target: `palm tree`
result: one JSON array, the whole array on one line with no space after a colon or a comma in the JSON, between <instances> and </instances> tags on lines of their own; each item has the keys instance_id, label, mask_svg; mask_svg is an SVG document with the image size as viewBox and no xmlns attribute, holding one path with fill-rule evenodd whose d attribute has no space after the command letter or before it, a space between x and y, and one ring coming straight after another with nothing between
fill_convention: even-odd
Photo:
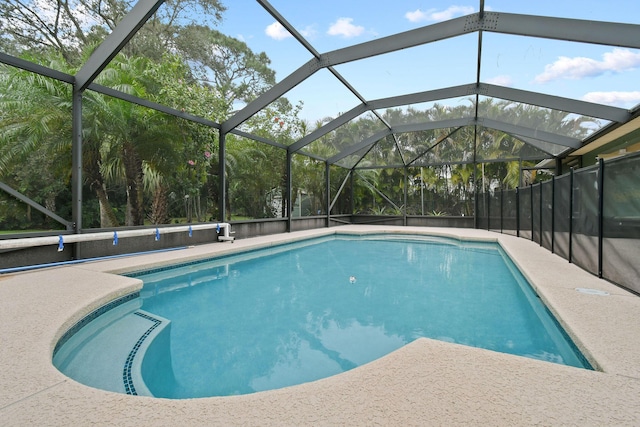
<instances>
[{"instance_id":1,"label":"palm tree","mask_svg":"<svg viewBox=\"0 0 640 427\"><path fill-rule=\"evenodd\" d=\"M94 108L93 113L97 119L91 124L98 128L101 135L100 154L101 174L112 182L123 182L125 189L127 202L125 220L126 225L143 225L145 220L144 200L145 190L144 182L145 170L154 169L158 172L169 173L169 166L176 158L176 144L180 143L179 130L172 120L162 113L141 107L128 102L95 94L95 99L87 105ZM142 98L147 97L148 89L156 84L147 72L149 64L145 58L129 58L123 55L118 55L97 79L99 83Z\"/></svg>"},{"instance_id":2,"label":"palm tree","mask_svg":"<svg viewBox=\"0 0 640 427\"><path fill-rule=\"evenodd\" d=\"M4 65L0 69L0 139L0 180L6 182L53 212L58 208L56 201L59 197L70 194L69 173L71 162L71 87L65 83ZM49 63L52 67L61 67L62 61L55 56ZM39 172L34 174L34 169L29 170L28 177L23 170L19 170L29 164Z\"/></svg>"},{"instance_id":3,"label":"palm tree","mask_svg":"<svg viewBox=\"0 0 640 427\"><path fill-rule=\"evenodd\" d=\"M71 144L71 128L70 123L72 102L70 85L59 81L4 65L0 65L0 85L2 89L0 99L0 108L2 112L0 116L0 141L2 145L0 153L0 172L8 170L19 160L37 150L48 150L52 153L69 152ZM52 62L60 63L59 59L55 58ZM52 65L53 68L61 65Z\"/></svg>"}]
</instances>

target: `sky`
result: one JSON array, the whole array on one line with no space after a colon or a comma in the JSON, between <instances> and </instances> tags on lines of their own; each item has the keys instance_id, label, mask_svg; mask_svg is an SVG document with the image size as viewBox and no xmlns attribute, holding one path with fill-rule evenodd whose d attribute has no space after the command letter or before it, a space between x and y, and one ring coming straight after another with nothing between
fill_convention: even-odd
<instances>
[{"instance_id":1,"label":"sky","mask_svg":"<svg viewBox=\"0 0 640 427\"><path fill-rule=\"evenodd\" d=\"M506 35L483 32L481 82L627 108L640 104L640 50ZM377 2L358 0L271 0L271 4L292 24L318 52L323 53L477 12L479 7L478 0L445 1L432 0ZM334 67L365 99L369 100L476 82L478 32L466 35ZM311 54L303 47L254 0L222 0L228 9L218 30L245 41L254 51L264 51L271 58L278 82L312 58ZM486 0L484 9L489 11L640 24L640 3L623 0L596 1L590 0L539 1ZM285 95L292 101L304 100L302 116L310 122L347 111L361 102L324 68ZM447 101L453 103L466 101L458 99Z\"/></svg>"}]
</instances>

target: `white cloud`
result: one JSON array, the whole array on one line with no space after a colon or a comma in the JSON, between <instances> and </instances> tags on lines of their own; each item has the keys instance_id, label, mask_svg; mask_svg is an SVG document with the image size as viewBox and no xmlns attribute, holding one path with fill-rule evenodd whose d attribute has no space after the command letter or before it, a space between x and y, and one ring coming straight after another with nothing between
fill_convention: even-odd
<instances>
[{"instance_id":1,"label":"white cloud","mask_svg":"<svg viewBox=\"0 0 640 427\"><path fill-rule=\"evenodd\" d=\"M265 34L272 38L276 40L282 40L293 36L278 22L274 22L265 28Z\"/></svg>"},{"instance_id":2,"label":"white cloud","mask_svg":"<svg viewBox=\"0 0 640 427\"><path fill-rule=\"evenodd\" d=\"M494 84L500 86L511 87L513 83L513 78L512 80L511 76L505 75L501 75L491 78L487 79L486 82L490 84Z\"/></svg>"},{"instance_id":3,"label":"white cloud","mask_svg":"<svg viewBox=\"0 0 640 427\"><path fill-rule=\"evenodd\" d=\"M427 18L427 14L419 9L415 10L415 11L406 13L405 16L410 22L419 22L428 20Z\"/></svg>"},{"instance_id":4,"label":"white cloud","mask_svg":"<svg viewBox=\"0 0 640 427\"><path fill-rule=\"evenodd\" d=\"M454 5L442 11L438 11L435 9L430 9L426 11L418 10L407 12L404 16L410 21L416 23L426 21L443 21L451 19L457 16L467 15L473 13L474 13L474 8L470 6L460 6Z\"/></svg>"},{"instance_id":5,"label":"white cloud","mask_svg":"<svg viewBox=\"0 0 640 427\"><path fill-rule=\"evenodd\" d=\"M554 63L546 65L544 72L536 76L534 81L538 83L546 83L554 80L563 79L571 79L575 80L587 77L595 77L610 72L619 73L640 67L640 52L636 53L627 49L615 48L612 52L608 52L603 55L602 61L584 57L569 57L561 56Z\"/></svg>"},{"instance_id":6,"label":"white cloud","mask_svg":"<svg viewBox=\"0 0 640 427\"><path fill-rule=\"evenodd\" d=\"M640 91L623 92L617 91L610 92L591 92L586 94L583 98L584 101L591 102L628 108L632 107L640 103Z\"/></svg>"},{"instance_id":7,"label":"white cloud","mask_svg":"<svg viewBox=\"0 0 640 427\"><path fill-rule=\"evenodd\" d=\"M355 37L360 35L365 31L364 27L352 24L353 18L344 18L339 18L339 19L329 27L327 34L332 35L337 35L341 36L345 38L350 38Z\"/></svg>"},{"instance_id":8,"label":"white cloud","mask_svg":"<svg viewBox=\"0 0 640 427\"><path fill-rule=\"evenodd\" d=\"M308 39L312 39L316 37L318 32L315 26L316 25L310 25L301 30L300 29L300 34L306 38Z\"/></svg>"}]
</instances>

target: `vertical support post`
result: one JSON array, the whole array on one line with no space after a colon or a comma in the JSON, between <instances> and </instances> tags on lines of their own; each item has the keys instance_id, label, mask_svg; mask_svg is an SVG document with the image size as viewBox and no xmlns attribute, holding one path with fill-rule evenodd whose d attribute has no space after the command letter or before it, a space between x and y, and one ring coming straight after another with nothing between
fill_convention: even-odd
<instances>
[{"instance_id":1,"label":"vertical support post","mask_svg":"<svg viewBox=\"0 0 640 427\"><path fill-rule=\"evenodd\" d=\"M350 207L352 217L354 215L355 207L355 202L354 197L355 193L354 184L355 183L354 178L355 172L354 174L354 169L351 169L350 180ZM351 222L353 222L353 218L351 218Z\"/></svg>"},{"instance_id":2,"label":"vertical support post","mask_svg":"<svg viewBox=\"0 0 640 427\"><path fill-rule=\"evenodd\" d=\"M477 172L477 165L474 161L474 228L477 229L479 228L478 217L478 193Z\"/></svg>"},{"instance_id":3,"label":"vertical support post","mask_svg":"<svg viewBox=\"0 0 640 427\"><path fill-rule=\"evenodd\" d=\"M82 93L74 85L72 97L72 213L73 229L74 233L81 233L83 228L82 219L83 208L82 187L83 180L82 167L83 162L82 155ZM73 245L73 258L77 259L81 258L81 245L77 243Z\"/></svg>"},{"instance_id":4,"label":"vertical support post","mask_svg":"<svg viewBox=\"0 0 640 427\"><path fill-rule=\"evenodd\" d=\"M328 161L325 162L326 168L325 177L326 195L325 200L326 198L326 227L329 228L330 226L330 207L331 203L330 186L330 165Z\"/></svg>"},{"instance_id":5,"label":"vertical support post","mask_svg":"<svg viewBox=\"0 0 640 427\"><path fill-rule=\"evenodd\" d=\"M520 238L520 196L519 187L516 187L516 236Z\"/></svg>"},{"instance_id":6,"label":"vertical support post","mask_svg":"<svg viewBox=\"0 0 640 427\"><path fill-rule=\"evenodd\" d=\"M551 252L555 254L555 186L556 176L552 176L551 199Z\"/></svg>"},{"instance_id":7,"label":"vertical support post","mask_svg":"<svg viewBox=\"0 0 640 427\"><path fill-rule=\"evenodd\" d=\"M574 194L573 190L574 182L574 169L573 166L570 170L570 186L569 209L569 239L568 260L571 264L572 260L572 251L573 219L573 208Z\"/></svg>"},{"instance_id":8,"label":"vertical support post","mask_svg":"<svg viewBox=\"0 0 640 427\"><path fill-rule=\"evenodd\" d=\"M477 168L477 146L478 142L477 125L474 125L474 139L473 164L474 170L473 168L474 191L474 228L478 230L478 197ZM476 103L476 110L478 104ZM476 95L476 101L478 97Z\"/></svg>"},{"instance_id":9,"label":"vertical support post","mask_svg":"<svg viewBox=\"0 0 640 427\"><path fill-rule=\"evenodd\" d=\"M403 208L403 225L407 227L407 212L408 190L408 169L406 165L404 167L404 192L403 197L404 195Z\"/></svg>"},{"instance_id":10,"label":"vertical support post","mask_svg":"<svg viewBox=\"0 0 640 427\"><path fill-rule=\"evenodd\" d=\"M558 157L555 158L556 165L555 176L560 176L562 173L562 160Z\"/></svg>"},{"instance_id":11,"label":"vertical support post","mask_svg":"<svg viewBox=\"0 0 640 427\"><path fill-rule=\"evenodd\" d=\"M519 183L518 187L521 188L523 187L523 181L522 164L522 159L519 159Z\"/></svg>"},{"instance_id":12,"label":"vertical support post","mask_svg":"<svg viewBox=\"0 0 640 427\"><path fill-rule=\"evenodd\" d=\"M421 165L420 170L420 180L421 200L421 216L424 216L424 187L423 172L423 168Z\"/></svg>"},{"instance_id":13,"label":"vertical support post","mask_svg":"<svg viewBox=\"0 0 640 427\"><path fill-rule=\"evenodd\" d=\"M598 277L603 278L603 243L604 221L604 217L603 213L604 209L604 179L605 165L603 159L599 157L598 182L598 191L599 195L598 206Z\"/></svg>"},{"instance_id":14,"label":"vertical support post","mask_svg":"<svg viewBox=\"0 0 640 427\"><path fill-rule=\"evenodd\" d=\"M484 205L486 210L487 216L487 230L489 231L491 227L491 217L490 219L491 212L490 207L491 199L490 194L491 193L487 192L482 194L484 194Z\"/></svg>"},{"instance_id":15,"label":"vertical support post","mask_svg":"<svg viewBox=\"0 0 640 427\"><path fill-rule=\"evenodd\" d=\"M293 153L287 149L286 162L286 193L285 197L287 221L286 229L287 233L292 231L292 215L293 211L292 200L292 159Z\"/></svg>"},{"instance_id":16,"label":"vertical support post","mask_svg":"<svg viewBox=\"0 0 640 427\"><path fill-rule=\"evenodd\" d=\"M504 190L501 190L500 195L500 233L503 233L503 229L504 203Z\"/></svg>"},{"instance_id":17,"label":"vertical support post","mask_svg":"<svg viewBox=\"0 0 640 427\"><path fill-rule=\"evenodd\" d=\"M533 184L531 184L530 187L530 214L531 234L531 241L534 241L534 231L533 212L533 199L534 201L533 194Z\"/></svg>"},{"instance_id":18,"label":"vertical support post","mask_svg":"<svg viewBox=\"0 0 640 427\"><path fill-rule=\"evenodd\" d=\"M539 234L540 246L544 245L543 244L543 221L542 217L543 213L543 187L542 183L539 183Z\"/></svg>"},{"instance_id":19,"label":"vertical support post","mask_svg":"<svg viewBox=\"0 0 640 427\"><path fill-rule=\"evenodd\" d=\"M219 196L218 205L219 211L220 221L224 222L227 218L226 205L227 194L226 193L226 134L221 131L219 135L219 154L218 163L219 185Z\"/></svg>"}]
</instances>

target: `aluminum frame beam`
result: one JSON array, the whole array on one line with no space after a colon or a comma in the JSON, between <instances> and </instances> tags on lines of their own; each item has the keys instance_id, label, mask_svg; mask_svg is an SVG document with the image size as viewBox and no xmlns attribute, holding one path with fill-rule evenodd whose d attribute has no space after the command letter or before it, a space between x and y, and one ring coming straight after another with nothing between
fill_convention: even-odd
<instances>
[{"instance_id":1,"label":"aluminum frame beam","mask_svg":"<svg viewBox=\"0 0 640 427\"><path fill-rule=\"evenodd\" d=\"M141 98L101 85L92 82L86 89L119 99L157 111L180 118L218 129L220 129L220 124L213 121L196 116L158 103Z\"/></svg>"},{"instance_id":2,"label":"aluminum frame beam","mask_svg":"<svg viewBox=\"0 0 640 427\"><path fill-rule=\"evenodd\" d=\"M485 12L485 17L479 30L489 31L498 33L577 42L633 48L640 48L640 25L575 19L516 14L497 12Z\"/></svg>"},{"instance_id":3,"label":"aluminum frame beam","mask_svg":"<svg viewBox=\"0 0 640 427\"><path fill-rule=\"evenodd\" d=\"M454 128L476 124L476 119L473 117L465 117L461 118L451 119L446 120L409 124L397 126L392 128L393 133L404 133L446 128Z\"/></svg>"},{"instance_id":4,"label":"aluminum frame beam","mask_svg":"<svg viewBox=\"0 0 640 427\"><path fill-rule=\"evenodd\" d=\"M13 188L2 182L0 182L0 190L4 191L20 201L28 205L61 224L65 226L67 230L72 230L73 226L73 222L67 220L61 217L43 206L24 195L13 189Z\"/></svg>"},{"instance_id":5,"label":"aluminum frame beam","mask_svg":"<svg viewBox=\"0 0 640 427\"><path fill-rule=\"evenodd\" d=\"M467 161L461 160L460 161L436 162L430 163L428 162L412 164L412 165L408 167L429 167L434 166L457 165L466 165L499 163L515 161L539 161L541 157L525 157L511 156L506 158L483 160L484 159L468 160ZM384 166L384 168L389 168L394 166ZM401 168L401 165L396 166ZM369 169L367 168L359 168L362 169ZM545 169L550 169L548 168L542 168Z\"/></svg>"},{"instance_id":6,"label":"aluminum frame beam","mask_svg":"<svg viewBox=\"0 0 640 427\"><path fill-rule=\"evenodd\" d=\"M628 121L631 117L631 113L625 109L555 96L483 83L479 85L473 83L462 85L398 96L373 100L359 105L316 130L289 146L289 151L297 151L362 114L375 109L387 108L473 95L479 95L507 100L557 110L598 118L620 123Z\"/></svg>"},{"instance_id":7,"label":"aluminum frame beam","mask_svg":"<svg viewBox=\"0 0 640 427\"><path fill-rule=\"evenodd\" d=\"M71 75L19 58L0 52L0 62L5 64L51 78L64 82L72 84L75 82L75 77Z\"/></svg>"},{"instance_id":8,"label":"aluminum frame beam","mask_svg":"<svg viewBox=\"0 0 640 427\"><path fill-rule=\"evenodd\" d=\"M298 32L296 28L292 25L266 0L257 0L258 3L279 23L306 49L317 59L321 59L321 54ZM332 67L328 67L329 71L350 91L364 103L366 101L351 84Z\"/></svg>"},{"instance_id":9,"label":"aluminum frame beam","mask_svg":"<svg viewBox=\"0 0 640 427\"><path fill-rule=\"evenodd\" d=\"M321 58L320 53L309 43L304 38L296 29L296 28L287 21L267 0L257 0L260 5L270 14L300 43L317 59ZM364 104L366 104L366 100L341 74L336 71L334 67L329 66L328 69L334 76L341 83L357 98ZM373 113L381 120L384 121L377 113ZM385 123L386 127L390 127L389 125Z\"/></svg>"},{"instance_id":10,"label":"aluminum frame beam","mask_svg":"<svg viewBox=\"0 0 640 427\"><path fill-rule=\"evenodd\" d=\"M313 47L297 30L297 29L286 20L275 7L274 7L266 0L256 0L264 9L294 37L297 41L317 58L321 55Z\"/></svg>"},{"instance_id":11,"label":"aluminum frame beam","mask_svg":"<svg viewBox=\"0 0 640 427\"><path fill-rule=\"evenodd\" d=\"M299 151L294 153L289 151L287 152L293 155L295 155L293 154L305 156L315 160L317 160L321 162L326 162L328 158L322 157L321 156L305 151L301 150Z\"/></svg>"},{"instance_id":12,"label":"aluminum frame beam","mask_svg":"<svg viewBox=\"0 0 640 427\"><path fill-rule=\"evenodd\" d=\"M289 151L295 152L303 148L307 145L343 125L362 114L366 113L369 109L366 105L361 104L345 113L319 128L289 146Z\"/></svg>"},{"instance_id":13,"label":"aluminum frame beam","mask_svg":"<svg viewBox=\"0 0 640 427\"><path fill-rule=\"evenodd\" d=\"M509 134L513 134L540 140L563 146L574 148L578 148L582 146L582 142L578 139L550 133L542 130L528 128L487 118L479 118L475 124L488 128L502 131Z\"/></svg>"},{"instance_id":14,"label":"aluminum frame beam","mask_svg":"<svg viewBox=\"0 0 640 427\"><path fill-rule=\"evenodd\" d=\"M229 133L245 138L263 143L269 145L286 150L287 146L283 144L268 139L246 132L235 129L229 132Z\"/></svg>"},{"instance_id":15,"label":"aluminum frame beam","mask_svg":"<svg viewBox=\"0 0 640 427\"><path fill-rule=\"evenodd\" d=\"M227 120L222 123L221 130L227 132L235 128L263 109L265 107L299 84L318 70L320 61L314 58L306 63L290 74L278 83L266 91Z\"/></svg>"},{"instance_id":16,"label":"aluminum frame beam","mask_svg":"<svg viewBox=\"0 0 640 427\"><path fill-rule=\"evenodd\" d=\"M413 168L425 167L434 166L455 165L459 165L474 164L473 160L466 161L458 161L444 162L426 163L406 165L398 164L380 165L361 167L357 167L353 169L357 171L375 169L382 169Z\"/></svg>"},{"instance_id":17,"label":"aluminum frame beam","mask_svg":"<svg viewBox=\"0 0 640 427\"><path fill-rule=\"evenodd\" d=\"M571 147L562 146L565 148L561 153L555 154L549 151L547 146L546 148L543 144L551 144L547 142L519 135L511 135L515 138L521 141L526 144L530 145L535 148L547 154L551 157L556 157L561 156L565 152L571 148ZM557 145L556 143L552 145Z\"/></svg>"},{"instance_id":18,"label":"aluminum frame beam","mask_svg":"<svg viewBox=\"0 0 640 427\"><path fill-rule=\"evenodd\" d=\"M127 13L109 36L100 44L75 76L78 90L83 91L99 74L156 11L165 0L138 0L132 9Z\"/></svg>"},{"instance_id":19,"label":"aluminum frame beam","mask_svg":"<svg viewBox=\"0 0 640 427\"><path fill-rule=\"evenodd\" d=\"M623 123L627 121L631 118L630 112L626 109L582 101L551 95L494 85L485 83L481 83L476 89L476 93L479 95L507 100L576 114L603 119L615 122Z\"/></svg>"},{"instance_id":20,"label":"aluminum frame beam","mask_svg":"<svg viewBox=\"0 0 640 427\"><path fill-rule=\"evenodd\" d=\"M403 125L394 127L390 130L386 130L379 132L345 149L339 153L329 158L328 161L333 164L354 153L364 148L372 145L381 139L392 134L404 133L446 128L454 128L478 125L486 128L498 130L519 137L524 142L538 148L535 144L529 142L524 138L529 138L571 148L579 148L582 144L579 139L559 135L536 129L528 128L496 120L485 118L464 117L463 118Z\"/></svg>"},{"instance_id":21,"label":"aluminum frame beam","mask_svg":"<svg viewBox=\"0 0 640 427\"><path fill-rule=\"evenodd\" d=\"M451 98L461 96L469 95L469 85L461 85L452 87L404 95L378 99L370 101L365 104L360 104L294 143L288 148L292 151L297 151L314 141L352 120L360 115L372 110L412 104Z\"/></svg>"},{"instance_id":22,"label":"aluminum frame beam","mask_svg":"<svg viewBox=\"0 0 640 427\"><path fill-rule=\"evenodd\" d=\"M374 144L381 139L387 136L392 134L392 131L389 129L385 129L387 130L380 131L373 135L361 141L360 143L354 144L326 160L331 164L334 164L340 160L350 155L355 153L360 150Z\"/></svg>"},{"instance_id":23,"label":"aluminum frame beam","mask_svg":"<svg viewBox=\"0 0 640 427\"><path fill-rule=\"evenodd\" d=\"M475 83L468 84L449 87L403 95L385 98L382 98L370 101L367 104L370 109L380 109L420 103L460 97L474 94Z\"/></svg>"},{"instance_id":24,"label":"aluminum frame beam","mask_svg":"<svg viewBox=\"0 0 640 427\"><path fill-rule=\"evenodd\" d=\"M452 37L466 33L471 30L465 30L467 17L461 17L386 37L329 52L309 61L242 109L222 125L222 130L226 131L239 125L313 74L320 69L352 61L395 51Z\"/></svg>"},{"instance_id":25,"label":"aluminum frame beam","mask_svg":"<svg viewBox=\"0 0 640 427\"><path fill-rule=\"evenodd\" d=\"M331 66L392 52L478 31L484 31L515 35L543 38L634 48L640 48L640 25L562 18L495 12L484 12L482 17L477 13L453 19L341 49L335 50L322 55L323 66Z\"/></svg>"},{"instance_id":26,"label":"aluminum frame beam","mask_svg":"<svg viewBox=\"0 0 640 427\"><path fill-rule=\"evenodd\" d=\"M407 167L411 167L413 163L414 163L434 149L453 135L459 131L463 127L459 127L444 135L443 135L434 142L433 144L416 156L406 164Z\"/></svg>"},{"instance_id":27,"label":"aluminum frame beam","mask_svg":"<svg viewBox=\"0 0 640 427\"><path fill-rule=\"evenodd\" d=\"M473 32L479 29L469 25L469 21L477 20L478 13L453 19L445 21L366 42L348 47L328 52L322 55L322 62L323 66L332 66L363 59L404 49L434 42Z\"/></svg>"},{"instance_id":28,"label":"aluminum frame beam","mask_svg":"<svg viewBox=\"0 0 640 427\"><path fill-rule=\"evenodd\" d=\"M463 85L415 93L411 94L378 99L370 101L357 106L299 140L290 146L290 150L295 151L299 150L319 138L334 130L360 115L372 110L439 100L468 95L470 94L469 89L471 86L475 87L475 84L471 85Z\"/></svg>"},{"instance_id":29,"label":"aluminum frame beam","mask_svg":"<svg viewBox=\"0 0 640 427\"><path fill-rule=\"evenodd\" d=\"M320 69L421 45L478 31L485 31L498 33L623 47L640 48L640 25L525 15L496 12L484 12L453 19L325 53L309 61L237 113L222 125L223 132L236 127Z\"/></svg>"}]
</instances>

